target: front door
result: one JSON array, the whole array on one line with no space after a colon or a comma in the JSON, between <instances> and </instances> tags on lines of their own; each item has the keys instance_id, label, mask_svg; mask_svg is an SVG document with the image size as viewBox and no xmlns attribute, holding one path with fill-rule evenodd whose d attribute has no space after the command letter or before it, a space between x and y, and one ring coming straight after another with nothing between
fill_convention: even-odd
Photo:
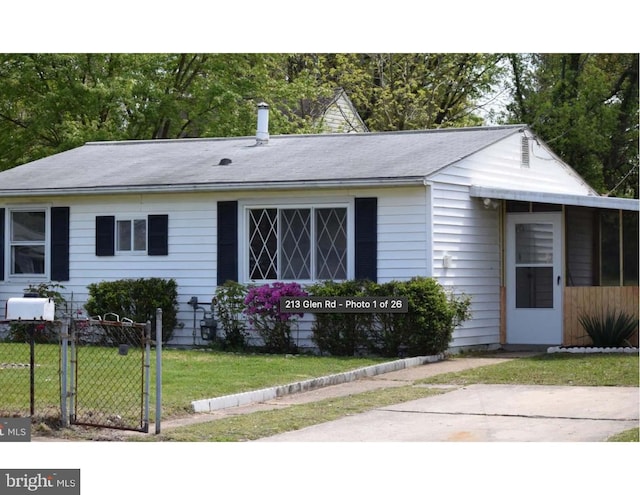
<instances>
[{"instance_id":1,"label":"front door","mask_svg":"<svg viewBox=\"0 0 640 495\"><path fill-rule=\"evenodd\" d=\"M512 213L507 215L506 238L506 282L507 344L534 344L557 345L562 343L562 246L561 213Z\"/></svg>"}]
</instances>

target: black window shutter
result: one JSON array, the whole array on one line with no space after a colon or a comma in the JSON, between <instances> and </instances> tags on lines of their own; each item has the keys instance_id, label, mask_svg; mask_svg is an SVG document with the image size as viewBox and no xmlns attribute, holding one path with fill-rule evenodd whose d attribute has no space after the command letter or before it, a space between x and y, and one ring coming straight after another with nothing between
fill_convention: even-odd
<instances>
[{"instance_id":1,"label":"black window shutter","mask_svg":"<svg viewBox=\"0 0 640 495\"><path fill-rule=\"evenodd\" d=\"M96 216L96 243L95 252L96 256L113 256L115 253L115 216Z\"/></svg>"},{"instance_id":2,"label":"black window shutter","mask_svg":"<svg viewBox=\"0 0 640 495\"><path fill-rule=\"evenodd\" d=\"M0 280L4 280L4 274L5 270L4 261L5 255L4 257L5 243L5 209L0 207Z\"/></svg>"},{"instance_id":3,"label":"black window shutter","mask_svg":"<svg viewBox=\"0 0 640 495\"><path fill-rule=\"evenodd\" d=\"M377 198L355 198L355 279L368 279L374 282L377 282Z\"/></svg>"},{"instance_id":4,"label":"black window shutter","mask_svg":"<svg viewBox=\"0 0 640 495\"><path fill-rule=\"evenodd\" d=\"M51 281L69 281L69 233L70 211L69 207L51 207Z\"/></svg>"},{"instance_id":5,"label":"black window shutter","mask_svg":"<svg viewBox=\"0 0 640 495\"><path fill-rule=\"evenodd\" d=\"M217 220L218 224L217 231L217 285L223 285L227 280L238 281L238 228L237 219L238 205L236 201L223 201L217 203Z\"/></svg>"},{"instance_id":6,"label":"black window shutter","mask_svg":"<svg viewBox=\"0 0 640 495\"><path fill-rule=\"evenodd\" d=\"M159 256L168 255L168 215L149 215L147 224L148 242L147 253L151 256Z\"/></svg>"}]
</instances>

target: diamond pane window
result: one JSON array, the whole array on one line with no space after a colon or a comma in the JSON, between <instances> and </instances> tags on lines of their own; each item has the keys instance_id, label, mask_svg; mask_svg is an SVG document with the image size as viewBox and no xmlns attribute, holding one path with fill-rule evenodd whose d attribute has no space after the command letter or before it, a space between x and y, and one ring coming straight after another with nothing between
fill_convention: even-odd
<instances>
[{"instance_id":1,"label":"diamond pane window","mask_svg":"<svg viewBox=\"0 0 640 495\"><path fill-rule=\"evenodd\" d=\"M272 208L250 209L248 213L249 233L248 273L251 280L277 280L347 279L347 208L327 208Z\"/></svg>"},{"instance_id":2,"label":"diamond pane window","mask_svg":"<svg viewBox=\"0 0 640 495\"><path fill-rule=\"evenodd\" d=\"M346 208L325 208L316 210L316 268L316 278L321 279L347 279L347 221Z\"/></svg>"},{"instance_id":3,"label":"diamond pane window","mask_svg":"<svg viewBox=\"0 0 640 495\"><path fill-rule=\"evenodd\" d=\"M277 278L278 243L277 230L277 209L257 209L249 211L249 278L255 280L269 280Z\"/></svg>"},{"instance_id":4,"label":"diamond pane window","mask_svg":"<svg viewBox=\"0 0 640 495\"><path fill-rule=\"evenodd\" d=\"M293 209L291 210L281 210L280 217L280 239L282 259L281 274L281 278L294 280L311 278L311 213L310 209Z\"/></svg>"}]
</instances>

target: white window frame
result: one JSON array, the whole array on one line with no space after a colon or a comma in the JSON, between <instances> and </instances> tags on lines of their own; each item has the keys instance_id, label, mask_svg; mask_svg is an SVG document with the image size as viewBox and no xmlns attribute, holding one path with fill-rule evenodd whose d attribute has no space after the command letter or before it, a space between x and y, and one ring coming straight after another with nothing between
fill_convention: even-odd
<instances>
[{"instance_id":1,"label":"white window frame","mask_svg":"<svg viewBox=\"0 0 640 495\"><path fill-rule=\"evenodd\" d=\"M50 229L50 223L51 219L50 212L50 206L34 204L35 205L15 206L6 206L5 229L5 267L7 278L18 280L48 280L50 271ZM44 212L44 225L45 235L44 241L32 242L34 241L13 241L13 214L17 212ZM35 244L42 245L44 249L44 269L43 273L14 273L13 252L14 246L27 245L33 245Z\"/></svg>"},{"instance_id":2,"label":"white window frame","mask_svg":"<svg viewBox=\"0 0 640 495\"><path fill-rule=\"evenodd\" d=\"M340 208L346 209L347 258L346 269L346 279L352 279L354 275L354 254L355 250L354 231L354 199L338 198L323 201L321 197L311 202L297 200L285 201L281 199L265 200L258 202L251 202L247 201L239 202L238 215L240 260L239 273L239 279L247 283L270 283L275 281L296 282L303 284L313 283L322 280L313 278L309 279L249 279L250 245L250 223L249 218L250 210L261 209L277 209L279 217L281 209L310 209L312 218L311 233L312 238L311 247L312 269L316 270L316 226L315 209ZM278 251L280 252L280 235L278 231Z\"/></svg>"},{"instance_id":3,"label":"white window frame","mask_svg":"<svg viewBox=\"0 0 640 495\"><path fill-rule=\"evenodd\" d=\"M146 255L148 250L148 222L147 217L140 218L132 216L126 217L115 217L115 253L119 255ZM143 221L145 226L145 246L143 250L134 250L135 230L135 221ZM129 222L131 229L130 249L120 249L120 229L119 227L121 222Z\"/></svg>"}]
</instances>

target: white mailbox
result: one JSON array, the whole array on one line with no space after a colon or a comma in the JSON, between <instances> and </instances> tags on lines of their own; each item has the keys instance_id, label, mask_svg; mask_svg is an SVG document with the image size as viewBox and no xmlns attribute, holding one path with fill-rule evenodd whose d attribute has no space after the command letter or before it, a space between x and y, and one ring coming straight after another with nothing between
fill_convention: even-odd
<instances>
[{"instance_id":1,"label":"white mailbox","mask_svg":"<svg viewBox=\"0 0 640 495\"><path fill-rule=\"evenodd\" d=\"M5 316L7 320L16 321L20 320L25 321L53 321L55 317L55 304L51 298L16 297L7 299Z\"/></svg>"}]
</instances>

